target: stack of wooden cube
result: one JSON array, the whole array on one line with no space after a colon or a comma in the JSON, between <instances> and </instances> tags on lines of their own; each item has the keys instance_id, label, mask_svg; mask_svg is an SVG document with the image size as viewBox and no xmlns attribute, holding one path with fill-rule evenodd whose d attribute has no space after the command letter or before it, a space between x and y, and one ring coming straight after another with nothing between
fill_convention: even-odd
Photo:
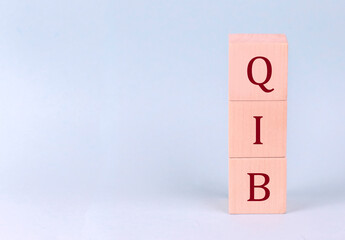
<instances>
[{"instance_id":1,"label":"stack of wooden cube","mask_svg":"<svg viewBox=\"0 0 345 240\"><path fill-rule=\"evenodd\" d=\"M287 117L287 80L288 58L288 46L286 36L282 34L230 34L229 41L229 212L234 214L251 213L284 213L286 209L286 139Z\"/></svg>"}]
</instances>

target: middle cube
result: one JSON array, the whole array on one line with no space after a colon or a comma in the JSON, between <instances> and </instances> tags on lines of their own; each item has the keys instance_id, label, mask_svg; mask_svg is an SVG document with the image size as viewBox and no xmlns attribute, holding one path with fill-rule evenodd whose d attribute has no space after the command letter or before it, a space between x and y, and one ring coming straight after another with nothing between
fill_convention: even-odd
<instances>
[{"instance_id":1,"label":"middle cube","mask_svg":"<svg viewBox=\"0 0 345 240\"><path fill-rule=\"evenodd\" d=\"M286 140L287 118L286 114L287 110L287 101L230 101L229 106L229 157L286 157Z\"/></svg>"}]
</instances>

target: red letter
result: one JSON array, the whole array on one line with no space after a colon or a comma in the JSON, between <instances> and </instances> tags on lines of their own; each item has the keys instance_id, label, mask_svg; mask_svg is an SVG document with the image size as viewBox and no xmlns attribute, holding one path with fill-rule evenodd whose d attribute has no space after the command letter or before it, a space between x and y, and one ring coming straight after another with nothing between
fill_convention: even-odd
<instances>
[{"instance_id":1,"label":"red letter","mask_svg":"<svg viewBox=\"0 0 345 240\"><path fill-rule=\"evenodd\" d=\"M248 201L264 201L268 199L270 195L270 192L268 188L264 186L266 186L269 182L269 180L270 180L268 175L263 173L248 173L248 174L250 177L250 199L249 197ZM254 194L254 188L261 188L265 191L265 195L263 198L259 199L255 199ZM263 184L261 185L254 185L254 179L255 175L258 175L263 176L265 180Z\"/></svg>"},{"instance_id":2,"label":"red letter","mask_svg":"<svg viewBox=\"0 0 345 240\"><path fill-rule=\"evenodd\" d=\"M260 118L261 120L262 116L253 116L256 120L256 141L252 144L262 144L261 140L260 139Z\"/></svg>"},{"instance_id":3,"label":"red letter","mask_svg":"<svg viewBox=\"0 0 345 240\"><path fill-rule=\"evenodd\" d=\"M269 90L264 85L270 80L272 73L272 67L270 61L266 58L262 56L258 56L250 60L250 61L247 68L247 74L250 81L252 83L255 85L258 85L263 91L269 93L267 92L271 92L274 90L273 88ZM252 74L252 68L253 64L256 59L262 59L265 61L267 68L267 74L266 78L264 82L260 83L255 82L255 81Z\"/></svg>"}]
</instances>

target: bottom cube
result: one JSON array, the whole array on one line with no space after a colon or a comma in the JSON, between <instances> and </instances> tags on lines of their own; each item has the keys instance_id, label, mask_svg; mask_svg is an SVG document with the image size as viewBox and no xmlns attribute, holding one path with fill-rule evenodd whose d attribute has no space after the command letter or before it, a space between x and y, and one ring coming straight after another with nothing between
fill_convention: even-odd
<instances>
[{"instance_id":1,"label":"bottom cube","mask_svg":"<svg viewBox=\"0 0 345 240\"><path fill-rule=\"evenodd\" d=\"M282 213L286 213L286 158L229 158L229 213L234 214L261 214Z\"/></svg>"}]
</instances>

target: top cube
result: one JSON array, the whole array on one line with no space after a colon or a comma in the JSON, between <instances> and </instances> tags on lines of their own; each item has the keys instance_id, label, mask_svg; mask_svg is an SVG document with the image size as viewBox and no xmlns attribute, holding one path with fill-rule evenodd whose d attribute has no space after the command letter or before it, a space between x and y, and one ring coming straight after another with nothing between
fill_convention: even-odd
<instances>
[{"instance_id":1,"label":"top cube","mask_svg":"<svg viewBox=\"0 0 345 240\"><path fill-rule=\"evenodd\" d=\"M229 39L229 100L287 100L287 82L288 60L288 44L285 34L230 34Z\"/></svg>"}]
</instances>

